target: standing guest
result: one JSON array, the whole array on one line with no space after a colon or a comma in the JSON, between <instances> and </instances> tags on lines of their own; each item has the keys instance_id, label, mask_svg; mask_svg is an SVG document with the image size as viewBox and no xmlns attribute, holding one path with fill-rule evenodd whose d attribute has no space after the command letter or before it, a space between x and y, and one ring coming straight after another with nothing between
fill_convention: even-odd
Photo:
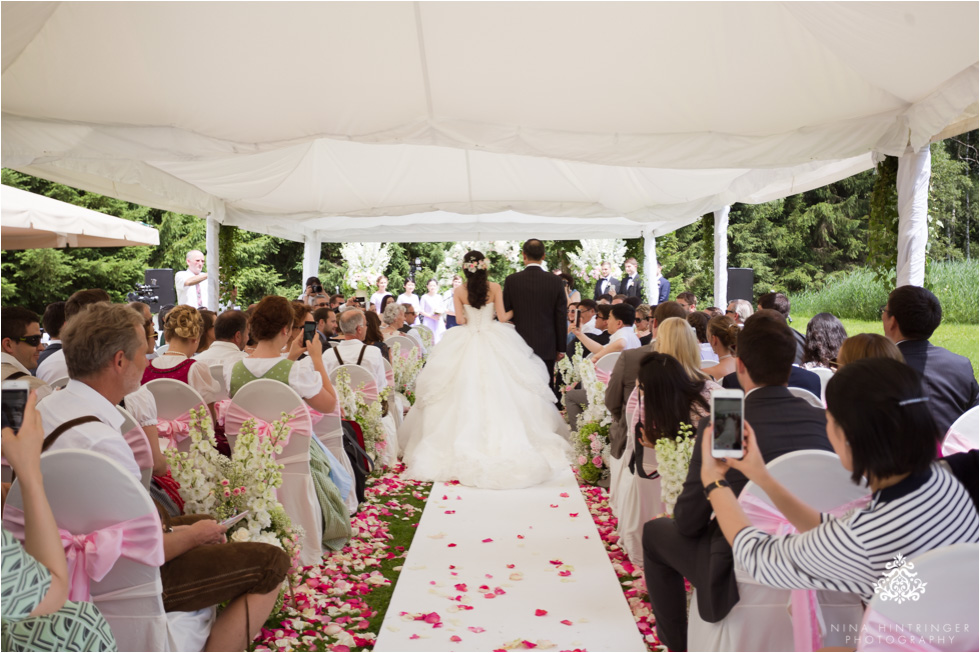
<instances>
[{"instance_id":1,"label":"standing guest","mask_svg":"<svg viewBox=\"0 0 980 653\"><path fill-rule=\"evenodd\" d=\"M375 312L380 314L383 310L381 305L385 296L389 294L387 291L388 279L385 275L380 275L377 280L377 290L371 297L369 301L374 307Z\"/></svg>"},{"instance_id":2,"label":"standing guest","mask_svg":"<svg viewBox=\"0 0 980 653\"><path fill-rule=\"evenodd\" d=\"M758 310L767 309L775 310L781 314L789 325L793 322L790 313L790 301L785 294L778 292L770 292L759 297L758 302ZM793 329L794 336L797 342L797 356L794 364L801 365L803 361L806 338L803 334Z\"/></svg>"},{"instance_id":3,"label":"standing guest","mask_svg":"<svg viewBox=\"0 0 980 653\"><path fill-rule=\"evenodd\" d=\"M311 276L306 279L304 292L296 299L304 303L312 305L314 296L323 292L322 284L318 276Z\"/></svg>"},{"instance_id":4,"label":"standing guest","mask_svg":"<svg viewBox=\"0 0 980 653\"><path fill-rule=\"evenodd\" d=\"M706 308L703 312L709 316L709 319L714 317L726 314L719 308L714 306Z\"/></svg>"},{"instance_id":5,"label":"standing guest","mask_svg":"<svg viewBox=\"0 0 980 653\"><path fill-rule=\"evenodd\" d=\"M416 323L417 315L417 308L410 303L400 303L403 309L403 324L398 330L403 333L407 334L411 332L412 324Z\"/></svg>"},{"instance_id":6,"label":"standing guest","mask_svg":"<svg viewBox=\"0 0 980 653\"><path fill-rule=\"evenodd\" d=\"M200 251L192 250L187 253L186 259L187 269L176 274L174 279L177 297L177 304L191 305L195 308L207 308L209 304L208 286L205 282L208 278L208 273L203 271L206 256Z\"/></svg>"},{"instance_id":7,"label":"standing guest","mask_svg":"<svg viewBox=\"0 0 980 653\"><path fill-rule=\"evenodd\" d=\"M623 304L628 297L624 294L620 293L613 296L611 303L612 305Z\"/></svg>"},{"instance_id":8,"label":"standing guest","mask_svg":"<svg viewBox=\"0 0 980 653\"><path fill-rule=\"evenodd\" d=\"M593 299L597 301L604 295L609 295L609 301L611 304L612 296L618 293L619 289L619 280L611 276L611 265L609 261L602 261L600 268L600 276L595 285Z\"/></svg>"},{"instance_id":9,"label":"standing guest","mask_svg":"<svg viewBox=\"0 0 980 653\"><path fill-rule=\"evenodd\" d=\"M442 298L446 309L446 314L445 325L447 330L457 325L455 310L455 303L453 300L453 294L456 288L461 285L462 281L460 275L453 275L451 283L451 288L444 293Z\"/></svg>"},{"instance_id":10,"label":"standing guest","mask_svg":"<svg viewBox=\"0 0 980 653\"><path fill-rule=\"evenodd\" d=\"M383 317L382 335L386 338L401 334L401 329L404 325L405 307L396 303L391 303L385 310Z\"/></svg>"},{"instance_id":11,"label":"standing guest","mask_svg":"<svg viewBox=\"0 0 980 653\"><path fill-rule=\"evenodd\" d=\"M338 319L340 330L343 335L343 341L322 355L323 363L328 373L335 368L344 364L356 364L361 365L370 371L377 382L379 392L387 386L382 354L380 348L367 345L364 341L367 330L367 319L364 311L360 309L350 309L340 315Z\"/></svg>"},{"instance_id":12,"label":"standing guest","mask_svg":"<svg viewBox=\"0 0 980 653\"><path fill-rule=\"evenodd\" d=\"M330 304L330 300L328 296L324 293L318 293L312 297L311 302L311 306L314 310L320 308L327 308Z\"/></svg>"},{"instance_id":13,"label":"standing guest","mask_svg":"<svg viewBox=\"0 0 980 653\"><path fill-rule=\"evenodd\" d=\"M79 313L83 307L94 303L105 302L107 303L111 301L107 292L101 289L88 289L74 292L65 303L65 319L66 323ZM43 365L39 364L35 373L37 377L49 384L69 376L63 350L57 351L45 358Z\"/></svg>"},{"instance_id":14,"label":"standing guest","mask_svg":"<svg viewBox=\"0 0 980 653\"><path fill-rule=\"evenodd\" d=\"M409 278L404 282L404 292L397 297L396 301L400 304L410 304L413 309L411 313L411 319L409 319L409 313L407 310L405 321L408 326L415 326L417 317L420 310L420 298L414 293L416 285L413 279Z\"/></svg>"},{"instance_id":15,"label":"standing guest","mask_svg":"<svg viewBox=\"0 0 980 653\"><path fill-rule=\"evenodd\" d=\"M62 347L59 335L65 321L65 301L60 301L51 303L46 308L42 320L44 330L50 338L45 349L40 353L37 364L39 366L48 357L61 349Z\"/></svg>"},{"instance_id":16,"label":"standing guest","mask_svg":"<svg viewBox=\"0 0 980 653\"><path fill-rule=\"evenodd\" d=\"M638 261L634 258L628 258L624 265L625 271L625 275L620 285L619 291L629 297L643 298L643 286L642 281L638 274Z\"/></svg>"},{"instance_id":17,"label":"standing guest","mask_svg":"<svg viewBox=\"0 0 980 653\"><path fill-rule=\"evenodd\" d=\"M747 319L754 313L751 304L746 300L740 299L730 301L724 314L733 320L735 324L740 326L744 324Z\"/></svg>"},{"instance_id":18,"label":"standing guest","mask_svg":"<svg viewBox=\"0 0 980 653\"><path fill-rule=\"evenodd\" d=\"M677 295L676 300L682 307L690 313L697 312L697 298L692 292L682 292Z\"/></svg>"},{"instance_id":19,"label":"standing guest","mask_svg":"<svg viewBox=\"0 0 980 653\"><path fill-rule=\"evenodd\" d=\"M371 313L365 314L366 322L366 329L363 342L368 345L376 346L381 352L383 357L390 362L390 355L388 346L384 342L384 336L382 332L382 326L381 319L377 314Z\"/></svg>"},{"instance_id":20,"label":"standing guest","mask_svg":"<svg viewBox=\"0 0 980 653\"><path fill-rule=\"evenodd\" d=\"M208 348L195 356L195 360L210 366L218 365L226 367L242 359L247 355L244 350L249 338L248 331L248 321L244 312L237 310L226 310L217 317L214 326L214 340Z\"/></svg>"},{"instance_id":21,"label":"standing guest","mask_svg":"<svg viewBox=\"0 0 980 653\"><path fill-rule=\"evenodd\" d=\"M215 340L215 325L216 313L207 309L199 309L202 318L203 326L201 341L199 342L197 353L205 352Z\"/></svg>"},{"instance_id":22,"label":"standing guest","mask_svg":"<svg viewBox=\"0 0 980 653\"><path fill-rule=\"evenodd\" d=\"M647 345L652 342L653 336L651 325L652 319L652 310L650 306L646 304L640 304L636 309L635 332L639 340L641 346Z\"/></svg>"},{"instance_id":23,"label":"standing guest","mask_svg":"<svg viewBox=\"0 0 980 653\"><path fill-rule=\"evenodd\" d=\"M445 310L442 300L438 293L438 282L433 278L427 282L427 294L422 296L420 303L420 310L423 326L427 327L433 334L433 343L438 343L443 331L441 321L442 316Z\"/></svg>"},{"instance_id":24,"label":"standing guest","mask_svg":"<svg viewBox=\"0 0 980 653\"><path fill-rule=\"evenodd\" d=\"M52 388L42 380L31 375L29 370L37 367L37 360L42 350L40 325L37 315L28 309L17 307L3 307L0 311L0 346L0 380L20 380L28 383L31 388L41 399L52 393Z\"/></svg>"},{"instance_id":25,"label":"standing guest","mask_svg":"<svg viewBox=\"0 0 980 653\"><path fill-rule=\"evenodd\" d=\"M735 359L737 338L740 331L739 327L728 317L723 315L711 318L708 322L706 330L709 345L718 363L714 366L704 369L705 373L717 380L722 379L736 371Z\"/></svg>"},{"instance_id":26,"label":"standing guest","mask_svg":"<svg viewBox=\"0 0 980 653\"><path fill-rule=\"evenodd\" d=\"M556 268L555 274L561 278L564 284L567 299L569 304L576 303L581 301L581 293L573 287L574 280L570 274L563 272Z\"/></svg>"},{"instance_id":27,"label":"standing guest","mask_svg":"<svg viewBox=\"0 0 980 653\"><path fill-rule=\"evenodd\" d=\"M836 357L836 368L839 369L852 362L865 358L889 358L904 363L905 359L900 350L893 342L884 336L877 334L862 333L846 338L842 344Z\"/></svg>"},{"instance_id":28,"label":"standing guest","mask_svg":"<svg viewBox=\"0 0 980 653\"><path fill-rule=\"evenodd\" d=\"M662 270L663 264L658 262L657 267L658 299L658 303L669 301L670 289L671 285L669 280L663 276Z\"/></svg>"},{"instance_id":29,"label":"standing guest","mask_svg":"<svg viewBox=\"0 0 980 653\"><path fill-rule=\"evenodd\" d=\"M152 361L146 367L142 375L143 384L155 379L164 378L174 379L189 385L197 391L211 410L219 392L219 386L212 378L208 365L197 361L191 358L197 351L203 332L203 319L197 310L187 305L180 305L169 311L164 327L164 337L169 346L166 352Z\"/></svg>"},{"instance_id":30,"label":"standing guest","mask_svg":"<svg viewBox=\"0 0 980 653\"><path fill-rule=\"evenodd\" d=\"M695 311L688 314L686 319L688 323L695 331L695 335L699 344L701 359L703 361L709 361L718 362L718 356L712 348L708 340L707 329L709 318L705 313L699 311Z\"/></svg>"},{"instance_id":31,"label":"standing guest","mask_svg":"<svg viewBox=\"0 0 980 653\"><path fill-rule=\"evenodd\" d=\"M847 337L846 331L840 320L830 313L823 312L816 315L808 322L802 365L803 369L811 369L818 367L830 369L837 358L841 346Z\"/></svg>"},{"instance_id":32,"label":"standing guest","mask_svg":"<svg viewBox=\"0 0 980 653\"><path fill-rule=\"evenodd\" d=\"M924 288L908 285L897 288L890 293L887 304L882 310L882 322L885 336L897 345L909 365L923 376L923 389L933 416L940 430L944 434L958 417L971 408L978 405L978 385L969 359L932 344L928 340L942 321L942 311L940 303L933 293Z\"/></svg>"},{"instance_id":33,"label":"standing guest","mask_svg":"<svg viewBox=\"0 0 980 653\"><path fill-rule=\"evenodd\" d=\"M394 296L389 293L382 298L378 315L383 316L387 306L395 302Z\"/></svg>"},{"instance_id":34,"label":"standing guest","mask_svg":"<svg viewBox=\"0 0 980 653\"><path fill-rule=\"evenodd\" d=\"M343 295L337 294L330 297L330 308L337 311L344 302L344 298Z\"/></svg>"}]
</instances>

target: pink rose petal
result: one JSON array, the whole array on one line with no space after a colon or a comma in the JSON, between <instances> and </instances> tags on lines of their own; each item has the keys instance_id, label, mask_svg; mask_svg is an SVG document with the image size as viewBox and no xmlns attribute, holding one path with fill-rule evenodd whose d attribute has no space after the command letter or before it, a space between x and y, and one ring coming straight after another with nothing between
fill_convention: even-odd
<instances>
[{"instance_id":1,"label":"pink rose petal","mask_svg":"<svg viewBox=\"0 0 980 653\"><path fill-rule=\"evenodd\" d=\"M569 516L574 518L578 516L579 513L569 513Z\"/></svg>"},{"instance_id":2,"label":"pink rose petal","mask_svg":"<svg viewBox=\"0 0 980 653\"><path fill-rule=\"evenodd\" d=\"M562 620L559 622L567 626L572 626L573 624L573 622L569 620L565 619L566 620Z\"/></svg>"},{"instance_id":3,"label":"pink rose petal","mask_svg":"<svg viewBox=\"0 0 980 653\"><path fill-rule=\"evenodd\" d=\"M536 609L535 612L535 616L545 616L549 613L545 610L541 609Z\"/></svg>"},{"instance_id":4,"label":"pink rose petal","mask_svg":"<svg viewBox=\"0 0 980 653\"><path fill-rule=\"evenodd\" d=\"M456 511L454 510L447 510L446 509L445 514L455 514Z\"/></svg>"},{"instance_id":5,"label":"pink rose petal","mask_svg":"<svg viewBox=\"0 0 980 653\"><path fill-rule=\"evenodd\" d=\"M411 640L419 639L421 637L417 634L413 634L408 638Z\"/></svg>"},{"instance_id":6,"label":"pink rose petal","mask_svg":"<svg viewBox=\"0 0 980 653\"><path fill-rule=\"evenodd\" d=\"M468 627L468 630L474 633L480 633L485 632L485 628L476 626L470 626L472 627Z\"/></svg>"},{"instance_id":7,"label":"pink rose petal","mask_svg":"<svg viewBox=\"0 0 980 653\"><path fill-rule=\"evenodd\" d=\"M468 591L467 589L467 585L464 583L459 583L454 586L457 591L464 592L464 593Z\"/></svg>"},{"instance_id":8,"label":"pink rose petal","mask_svg":"<svg viewBox=\"0 0 980 653\"><path fill-rule=\"evenodd\" d=\"M457 544L453 543L447 544L448 548L452 548L457 546Z\"/></svg>"},{"instance_id":9,"label":"pink rose petal","mask_svg":"<svg viewBox=\"0 0 980 653\"><path fill-rule=\"evenodd\" d=\"M460 637L456 635L454 635L450 637L450 641L455 642L460 642L462 641Z\"/></svg>"},{"instance_id":10,"label":"pink rose petal","mask_svg":"<svg viewBox=\"0 0 980 653\"><path fill-rule=\"evenodd\" d=\"M488 543L493 542L493 539L491 538L487 538L482 540L483 543Z\"/></svg>"}]
</instances>

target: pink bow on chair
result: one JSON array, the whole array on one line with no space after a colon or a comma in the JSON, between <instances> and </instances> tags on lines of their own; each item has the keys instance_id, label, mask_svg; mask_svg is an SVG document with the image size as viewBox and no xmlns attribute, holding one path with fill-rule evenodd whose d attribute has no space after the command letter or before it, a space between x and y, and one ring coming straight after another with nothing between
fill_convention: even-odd
<instances>
[{"instance_id":1,"label":"pink bow on chair","mask_svg":"<svg viewBox=\"0 0 980 653\"><path fill-rule=\"evenodd\" d=\"M940 443L939 450L939 456L943 457L943 450L947 451L951 454L965 452L969 451L976 447L969 436L961 432L954 431L950 429L947 434L946 438Z\"/></svg>"},{"instance_id":2,"label":"pink bow on chair","mask_svg":"<svg viewBox=\"0 0 980 653\"><path fill-rule=\"evenodd\" d=\"M124 435L125 440L132 450L138 466L142 469L153 468L153 457L148 438L142 427L136 426L126 433Z\"/></svg>"},{"instance_id":3,"label":"pink bow on chair","mask_svg":"<svg viewBox=\"0 0 980 653\"><path fill-rule=\"evenodd\" d=\"M596 378L607 386L611 377L611 372L597 367L595 370Z\"/></svg>"},{"instance_id":4,"label":"pink bow on chair","mask_svg":"<svg viewBox=\"0 0 980 653\"><path fill-rule=\"evenodd\" d=\"M366 404L372 404L378 400L379 394L377 382L372 381L366 383L361 387L355 390L355 392L359 392L363 397Z\"/></svg>"},{"instance_id":5,"label":"pink bow on chair","mask_svg":"<svg viewBox=\"0 0 980 653\"><path fill-rule=\"evenodd\" d=\"M102 528L86 534L73 534L63 529L59 529L66 556L70 581L69 600L78 601L91 601L90 581L100 582L105 577L119 559L123 557L152 566L161 566L164 562L163 534L160 519L156 512L141 516ZM24 536L24 511L8 505L5 509L4 524L13 535L23 542Z\"/></svg>"},{"instance_id":6,"label":"pink bow on chair","mask_svg":"<svg viewBox=\"0 0 980 653\"><path fill-rule=\"evenodd\" d=\"M395 378L393 370L387 370L386 368L385 374L386 380L389 386L394 387Z\"/></svg>"},{"instance_id":7,"label":"pink bow on chair","mask_svg":"<svg viewBox=\"0 0 980 653\"><path fill-rule=\"evenodd\" d=\"M629 427L629 434L633 433L636 425L641 419L644 408L643 402L639 398L638 388L634 388L627 401L626 413L631 416Z\"/></svg>"},{"instance_id":8,"label":"pink bow on chair","mask_svg":"<svg viewBox=\"0 0 980 653\"><path fill-rule=\"evenodd\" d=\"M227 434L235 434L239 433L244 422L250 419L255 421L258 438L263 439L271 435L271 424L254 415L244 408L229 400L227 404L223 405L219 413L219 418L223 423ZM285 448L294 432L309 437L312 433L312 421L310 409L304 404L293 409L293 416L286 421L287 431L284 439L279 442ZM318 413L321 420L323 414Z\"/></svg>"},{"instance_id":9,"label":"pink bow on chair","mask_svg":"<svg viewBox=\"0 0 980 653\"><path fill-rule=\"evenodd\" d=\"M413 346L407 349L403 348L399 348L399 354L401 358L407 359L411 357L417 360L420 356L420 354L418 346ZM414 351L414 356L411 355Z\"/></svg>"},{"instance_id":10,"label":"pink bow on chair","mask_svg":"<svg viewBox=\"0 0 980 653\"><path fill-rule=\"evenodd\" d=\"M172 419L159 418L157 426L159 435L166 438L175 444L184 440L189 436L190 421L191 421L190 410ZM202 404L194 408L197 409L205 406Z\"/></svg>"},{"instance_id":11,"label":"pink bow on chair","mask_svg":"<svg viewBox=\"0 0 980 653\"><path fill-rule=\"evenodd\" d=\"M791 591L792 616L794 636L794 647L796 651L815 651L822 648L822 618L815 590L795 589ZM753 526L773 535L782 535L796 533L796 529L778 509L750 493L741 492L737 500ZM825 512L839 517L854 509L866 506L870 501L870 494Z\"/></svg>"}]
</instances>

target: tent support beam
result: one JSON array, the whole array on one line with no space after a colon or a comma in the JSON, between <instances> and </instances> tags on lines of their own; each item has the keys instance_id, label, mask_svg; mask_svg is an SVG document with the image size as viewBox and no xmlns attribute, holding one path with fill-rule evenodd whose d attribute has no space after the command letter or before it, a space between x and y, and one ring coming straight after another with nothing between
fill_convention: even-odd
<instances>
[{"instance_id":1,"label":"tent support beam","mask_svg":"<svg viewBox=\"0 0 980 653\"><path fill-rule=\"evenodd\" d=\"M304 244L303 273L303 284L309 277L318 276L321 250L321 242L319 236L309 234L305 237Z\"/></svg>"},{"instance_id":2,"label":"tent support beam","mask_svg":"<svg viewBox=\"0 0 980 653\"><path fill-rule=\"evenodd\" d=\"M206 219L206 260L208 276L207 282L208 286L208 308L213 311L218 312L219 282L219 238L220 224L216 218L214 212L208 212Z\"/></svg>"},{"instance_id":3,"label":"tent support beam","mask_svg":"<svg viewBox=\"0 0 980 653\"><path fill-rule=\"evenodd\" d=\"M714 305L723 309L727 307L728 265L728 233L730 206L726 206L714 212Z\"/></svg>"},{"instance_id":4,"label":"tent support beam","mask_svg":"<svg viewBox=\"0 0 980 653\"><path fill-rule=\"evenodd\" d=\"M646 290L646 300L649 305L654 306L658 297L657 268L656 241L653 228L643 231L644 249L644 256L643 277L645 281L644 285Z\"/></svg>"},{"instance_id":5,"label":"tent support beam","mask_svg":"<svg viewBox=\"0 0 980 653\"><path fill-rule=\"evenodd\" d=\"M928 240L928 195L931 170L931 149L927 146L918 152L908 152L899 158L897 178L898 211L899 215L898 244L896 274L896 287L906 285L922 286L924 282L926 247Z\"/></svg>"}]
</instances>

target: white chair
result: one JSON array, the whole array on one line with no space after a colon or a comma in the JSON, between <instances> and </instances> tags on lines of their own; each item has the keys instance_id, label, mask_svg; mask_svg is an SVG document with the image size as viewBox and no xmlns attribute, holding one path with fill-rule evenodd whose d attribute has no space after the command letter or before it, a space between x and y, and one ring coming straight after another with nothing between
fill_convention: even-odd
<instances>
[{"instance_id":1,"label":"white chair","mask_svg":"<svg viewBox=\"0 0 980 653\"><path fill-rule=\"evenodd\" d=\"M343 445L344 438L341 418L337 415L325 414L313 427L315 436L334 456L339 461L341 466L352 479L354 479L353 467ZM356 493L353 486L344 501L351 515L356 513L358 506Z\"/></svg>"},{"instance_id":2,"label":"white chair","mask_svg":"<svg viewBox=\"0 0 980 653\"><path fill-rule=\"evenodd\" d=\"M601 371L607 374L611 374L618 360L622 354L622 352L613 352L605 355L596 362L595 367L598 374Z\"/></svg>"},{"instance_id":3,"label":"white chair","mask_svg":"<svg viewBox=\"0 0 980 653\"><path fill-rule=\"evenodd\" d=\"M716 623L702 621L697 606L696 589L692 596L688 632L688 651L794 651L794 636L791 618L787 608L792 591L760 585L736 564L736 576L740 600L726 618ZM823 451L805 450L786 454L768 463L767 467L774 478L807 505L821 512L829 512L868 495L869 489L855 485L835 454ZM817 598L828 630L824 634L823 646L848 646L847 636L854 633L862 618L863 608L859 595L841 592L817 591ZM772 507L772 502L756 484L749 482L742 491L741 497L749 495Z\"/></svg>"},{"instance_id":4,"label":"white chair","mask_svg":"<svg viewBox=\"0 0 980 653\"><path fill-rule=\"evenodd\" d=\"M834 376L834 371L828 368L822 367L816 367L809 370L816 374L817 374L820 379L821 387L821 398L825 403L826 388L829 381Z\"/></svg>"},{"instance_id":5,"label":"white chair","mask_svg":"<svg viewBox=\"0 0 980 653\"><path fill-rule=\"evenodd\" d=\"M175 446L180 451L185 452L189 450L191 442L190 438L186 436L190 410L198 407L203 406L211 419L207 406L200 394L189 385L173 379L155 379L145 384L146 388L152 393L156 402L159 422L158 427L161 437L166 439L168 446Z\"/></svg>"},{"instance_id":6,"label":"white chair","mask_svg":"<svg viewBox=\"0 0 980 653\"><path fill-rule=\"evenodd\" d=\"M148 437L135 418L126 410L117 405L117 409L124 418L124 422L120 429L133 452L136 461L140 469L142 482L145 488L149 488L152 475L153 461L153 454Z\"/></svg>"},{"instance_id":7,"label":"white chair","mask_svg":"<svg viewBox=\"0 0 980 653\"><path fill-rule=\"evenodd\" d=\"M219 390L216 396L216 401L230 398L229 390L226 383L225 372L225 367L222 365L212 365L208 367L213 380L219 385Z\"/></svg>"},{"instance_id":8,"label":"white chair","mask_svg":"<svg viewBox=\"0 0 980 653\"><path fill-rule=\"evenodd\" d=\"M404 397L396 391L394 381L394 370L392 365L388 360L383 358L383 364L388 385L391 389L389 396L389 415L391 415L396 429L400 426L403 418L404 408Z\"/></svg>"},{"instance_id":9,"label":"white chair","mask_svg":"<svg viewBox=\"0 0 980 653\"><path fill-rule=\"evenodd\" d=\"M162 529L152 500L136 479L118 463L101 454L77 449L63 449L43 454L41 460L45 491L59 528L75 534L85 534L141 517L153 520L152 527L159 535L162 561ZM147 560L120 557L102 580L88 585L94 602L109 623L120 651L155 651L202 650L215 615L212 608L191 613L164 613L159 567ZM16 481L10 491L4 513L4 527L11 530L18 520L10 509L23 511L23 501L19 485ZM190 631L178 634L167 622L171 615L186 622Z\"/></svg>"},{"instance_id":10,"label":"white chair","mask_svg":"<svg viewBox=\"0 0 980 653\"><path fill-rule=\"evenodd\" d=\"M434 334L432 330L423 325L419 324L411 328L410 335L413 331L417 334L424 347L426 341L430 341L434 343Z\"/></svg>"},{"instance_id":11,"label":"white chair","mask_svg":"<svg viewBox=\"0 0 980 653\"><path fill-rule=\"evenodd\" d=\"M978 613L980 609L975 579L980 575L980 545L973 543L962 543L933 550L910 559L907 574L923 582L925 588L916 600L884 600L877 593L869 604L859 633L854 633L858 651L897 651L896 643L921 638L928 642L929 648L913 646L902 650L976 651L980 646ZM953 629L943 630L948 625Z\"/></svg>"},{"instance_id":12,"label":"white chair","mask_svg":"<svg viewBox=\"0 0 980 653\"><path fill-rule=\"evenodd\" d=\"M346 364L332 369L329 373L329 377L332 383L336 384L337 375L341 369L346 370L350 379L350 387L354 390L366 389L369 394L378 392L378 386L377 381L372 373L362 366L351 364ZM381 420L386 433L386 443L385 452L380 460L374 460L377 465L393 465L397 462L397 458L399 446L397 436L397 431L394 427L394 422L389 409L389 415ZM368 451L369 456L373 453Z\"/></svg>"},{"instance_id":13,"label":"white chair","mask_svg":"<svg viewBox=\"0 0 980 653\"><path fill-rule=\"evenodd\" d=\"M950 427L944 437L942 445L942 452L944 456L980 448L980 407L973 407L957 419Z\"/></svg>"},{"instance_id":14,"label":"white chair","mask_svg":"<svg viewBox=\"0 0 980 653\"><path fill-rule=\"evenodd\" d=\"M49 383L49 386L55 390L59 390L64 388L70 380L69 376L64 376Z\"/></svg>"},{"instance_id":15,"label":"white chair","mask_svg":"<svg viewBox=\"0 0 980 653\"><path fill-rule=\"evenodd\" d=\"M420 352L422 351L418 342L415 338L404 335L391 335L383 341L387 344L390 349L394 344L399 344L402 353L411 352L414 347Z\"/></svg>"},{"instance_id":16,"label":"white chair","mask_svg":"<svg viewBox=\"0 0 980 653\"><path fill-rule=\"evenodd\" d=\"M169 349L169 344L165 344L158 347L155 351L155 353L159 356L161 356L166 353Z\"/></svg>"},{"instance_id":17,"label":"white chair","mask_svg":"<svg viewBox=\"0 0 980 653\"><path fill-rule=\"evenodd\" d=\"M822 409L825 408L823 401L818 397L812 393L802 388L789 386L788 389L792 395L806 400L811 405Z\"/></svg>"},{"instance_id":18,"label":"white chair","mask_svg":"<svg viewBox=\"0 0 980 653\"><path fill-rule=\"evenodd\" d=\"M301 566L319 564L322 560L322 514L310 471L310 450L313 427L306 404L289 385L270 379L258 379L245 384L232 399L225 419L226 435L230 448L234 451L242 422L232 416L233 406L268 424L280 419L283 412L293 415L292 428L288 442L276 459L284 468L282 472L283 483L277 492L278 499L293 522L304 529L300 559Z\"/></svg>"}]
</instances>

